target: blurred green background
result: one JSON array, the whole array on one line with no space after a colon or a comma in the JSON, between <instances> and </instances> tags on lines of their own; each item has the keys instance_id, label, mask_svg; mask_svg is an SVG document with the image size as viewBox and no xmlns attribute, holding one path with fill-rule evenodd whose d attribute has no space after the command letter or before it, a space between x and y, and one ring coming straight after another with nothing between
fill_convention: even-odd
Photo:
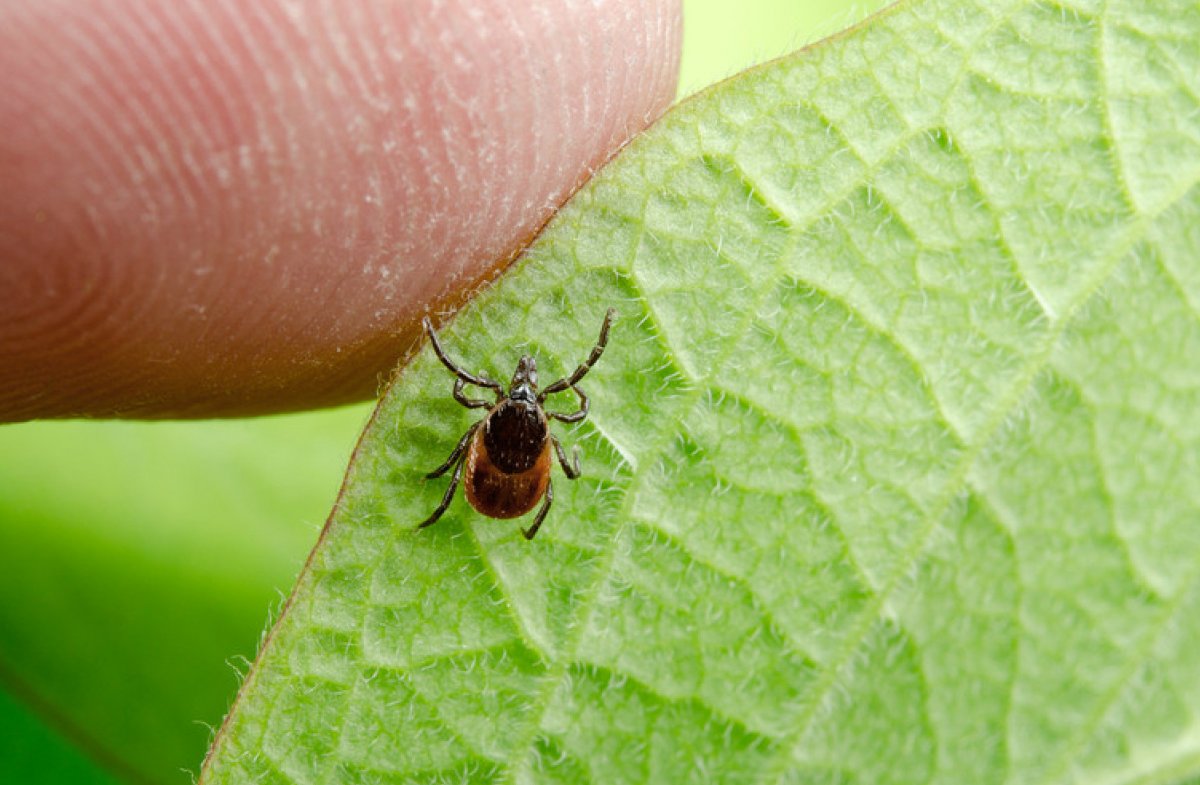
<instances>
[{"instance_id":1,"label":"blurred green background","mask_svg":"<svg viewBox=\"0 0 1200 785\"><path fill-rule=\"evenodd\" d=\"M57 422L0 426L0 783L187 783L197 770L213 728L219 723L273 613L277 611L333 503L347 460L371 407L360 405L336 410L250 420L177 423ZM736 4L713 0L686 0L681 97L759 62L782 55L858 21L885 3L838 0L751 0Z\"/></svg>"}]
</instances>

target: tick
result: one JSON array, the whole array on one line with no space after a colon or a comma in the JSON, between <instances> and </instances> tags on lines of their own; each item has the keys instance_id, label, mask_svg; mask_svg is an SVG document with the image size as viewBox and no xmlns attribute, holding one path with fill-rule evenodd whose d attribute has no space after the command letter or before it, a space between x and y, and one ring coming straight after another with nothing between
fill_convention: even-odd
<instances>
[{"instance_id":1,"label":"tick","mask_svg":"<svg viewBox=\"0 0 1200 785\"><path fill-rule=\"evenodd\" d=\"M545 519L554 498L551 476L552 449L568 480L580 477L578 447L574 448L569 462L560 441L549 430L550 419L572 424L584 420L589 412L589 399L578 384L602 355L607 343L610 326L617 312L609 307L604 319L598 340L587 359L568 377L561 378L539 391L535 358L524 354L519 360L507 392L501 384L485 376L470 374L451 360L443 349L428 317L422 320L438 358L456 377L453 390L454 399L468 409L489 409L484 418L469 427L445 462L427 475L427 479L438 478L453 468L452 479L438 507L418 528L433 525L447 509L461 480L468 503L479 513L495 519L510 519L526 514L544 499L530 527L521 531L527 540L532 540ZM569 391L576 393L580 409L568 414L545 410L544 403L549 395ZM464 396L466 384L488 389L495 394L495 403Z\"/></svg>"}]
</instances>

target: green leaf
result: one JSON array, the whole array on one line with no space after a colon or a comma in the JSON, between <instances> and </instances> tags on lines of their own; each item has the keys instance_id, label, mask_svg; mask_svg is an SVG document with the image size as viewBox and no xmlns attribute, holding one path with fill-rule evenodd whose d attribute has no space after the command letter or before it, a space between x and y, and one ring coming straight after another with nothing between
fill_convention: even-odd
<instances>
[{"instance_id":1,"label":"green leaf","mask_svg":"<svg viewBox=\"0 0 1200 785\"><path fill-rule=\"evenodd\" d=\"M573 483L556 474L554 509L537 539L526 543L515 522L484 519L459 499L436 527L412 530L435 507L446 481L422 481L477 415L455 405L449 376L428 350L401 372L367 430L335 513L214 746L203 776L205 783L562 782L948 783L1179 782L1200 776L1200 484L1200 10L1189 2L945 2L908 2L845 35L736 78L679 108L596 177L556 219L518 268L472 303L442 335L451 354L505 379L522 351L537 355L544 380L567 372L587 354L607 305L621 310L608 351L586 380L593 415L561 435L583 448L585 477Z\"/></svg>"}]
</instances>

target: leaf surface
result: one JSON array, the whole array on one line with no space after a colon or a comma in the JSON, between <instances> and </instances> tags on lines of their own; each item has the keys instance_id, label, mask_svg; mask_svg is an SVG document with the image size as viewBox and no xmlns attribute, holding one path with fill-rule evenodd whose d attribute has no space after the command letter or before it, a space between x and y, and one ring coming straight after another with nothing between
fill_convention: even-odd
<instances>
[{"instance_id":1,"label":"leaf surface","mask_svg":"<svg viewBox=\"0 0 1200 785\"><path fill-rule=\"evenodd\" d=\"M483 519L460 499L434 528L413 532L438 502L446 481L423 481L475 418L449 398L450 378L428 350L402 371L368 426L337 509L205 766L205 783L565 782L938 783L1181 782L1200 775L1200 483L1200 11L1194 2L907 2L842 36L735 78L678 108L598 175L561 213L515 270L472 302L442 334L446 347L467 366L506 380L520 353L536 354L544 382L569 372L586 354L609 304L621 311L608 351L585 382L593 415L561 436L583 448L585 477L572 483L556 473L554 509L537 539L526 543L514 522Z\"/></svg>"}]
</instances>

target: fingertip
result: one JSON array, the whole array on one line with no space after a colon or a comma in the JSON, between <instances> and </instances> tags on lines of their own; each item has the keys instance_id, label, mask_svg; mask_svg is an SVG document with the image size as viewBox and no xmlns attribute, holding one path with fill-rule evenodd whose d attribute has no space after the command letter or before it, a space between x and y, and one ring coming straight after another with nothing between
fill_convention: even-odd
<instances>
[{"instance_id":1,"label":"fingertip","mask_svg":"<svg viewBox=\"0 0 1200 785\"><path fill-rule=\"evenodd\" d=\"M0 95L0 120L7 130L0 159L0 226L8 283L0 297L0 419L69 416L198 416L282 411L366 398L420 331L418 315L451 302L522 247L574 189L672 101L679 66L679 7L675 0L534 7L532 3L459 2L414 6L364 0L304 5L161 4L146 0L65 0L52 4L14 4L0 14L0 66L20 87Z\"/></svg>"}]
</instances>

